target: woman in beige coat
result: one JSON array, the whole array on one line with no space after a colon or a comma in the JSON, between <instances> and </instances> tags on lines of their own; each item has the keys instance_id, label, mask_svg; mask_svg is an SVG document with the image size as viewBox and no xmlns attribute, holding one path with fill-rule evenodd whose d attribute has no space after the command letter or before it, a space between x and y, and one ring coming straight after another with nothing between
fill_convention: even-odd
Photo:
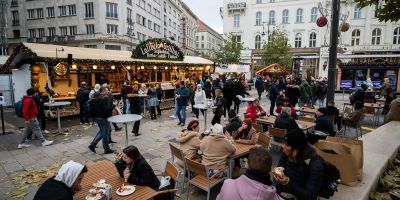
<instances>
[{"instance_id":1,"label":"woman in beige coat","mask_svg":"<svg viewBox=\"0 0 400 200\"><path fill-rule=\"evenodd\" d=\"M200 148L200 142L201 144L200 138L201 136L199 132L199 123L197 120L193 120L188 124L187 128L176 134L176 139L180 144L180 148L183 152L186 158L200 162L201 158L199 154L198 155L198 151ZM184 164L182 160L176 159L176 163L183 168Z\"/></svg>"},{"instance_id":2,"label":"woman in beige coat","mask_svg":"<svg viewBox=\"0 0 400 200\"><path fill-rule=\"evenodd\" d=\"M257 144L259 135L252 125L252 119L250 118L246 118L245 120L244 118L242 125L232 136L234 140L238 143L247 144L252 145Z\"/></svg>"}]
</instances>

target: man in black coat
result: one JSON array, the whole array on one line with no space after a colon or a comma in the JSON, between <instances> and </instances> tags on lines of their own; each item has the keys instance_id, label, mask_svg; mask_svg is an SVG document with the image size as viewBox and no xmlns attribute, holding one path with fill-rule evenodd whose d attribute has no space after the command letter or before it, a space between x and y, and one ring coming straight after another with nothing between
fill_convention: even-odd
<instances>
[{"instance_id":1,"label":"man in black coat","mask_svg":"<svg viewBox=\"0 0 400 200\"><path fill-rule=\"evenodd\" d=\"M361 88L359 88L355 91L354 95L354 99L351 103L353 104L358 101L362 102L363 104L364 102L366 91L368 88L368 87L365 83L361 84Z\"/></svg>"},{"instance_id":2,"label":"man in black coat","mask_svg":"<svg viewBox=\"0 0 400 200\"><path fill-rule=\"evenodd\" d=\"M138 84L134 84L132 88L132 92L129 94L127 94L128 99L130 104L130 110L131 114L135 114L140 115L142 110L141 107L142 104L138 93ZM140 125L140 120L136 121L135 122L132 131L135 135L135 136L139 136L140 135L139 131Z\"/></svg>"},{"instance_id":3,"label":"man in black coat","mask_svg":"<svg viewBox=\"0 0 400 200\"><path fill-rule=\"evenodd\" d=\"M238 130L242 125L242 120L239 118L234 110L230 110L228 114L229 120L229 122L223 130L224 133L227 132L232 135L233 132Z\"/></svg>"},{"instance_id":4,"label":"man in black coat","mask_svg":"<svg viewBox=\"0 0 400 200\"><path fill-rule=\"evenodd\" d=\"M271 100L270 115L274 115L274 110L277 98L278 98L279 92L278 86L279 82L279 80L275 80L270 89L269 96L270 102Z\"/></svg>"},{"instance_id":5,"label":"man in black coat","mask_svg":"<svg viewBox=\"0 0 400 200\"><path fill-rule=\"evenodd\" d=\"M90 123L89 122L88 115L85 104L89 99L89 95L90 91L87 87L87 86L86 82L82 82L80 87L77 92L76 99L76 100L79 104L80 110L79 117L80 115L80 124Z\"/></svg>"}]
</instances>

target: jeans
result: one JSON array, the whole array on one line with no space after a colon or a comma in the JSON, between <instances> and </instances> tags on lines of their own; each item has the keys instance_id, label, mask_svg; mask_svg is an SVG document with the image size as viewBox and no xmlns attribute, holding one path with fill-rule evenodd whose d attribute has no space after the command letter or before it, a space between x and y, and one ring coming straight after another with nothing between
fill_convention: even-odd
<instances>
[{"instance_id":1,"label":"jeans","mask_svg":"<svg viewBox=\"0 0 400 200\"><path fill-rule=\"evenodd\" d=\"M108 118L102 118L96 117L95 120L99 128L99 130L95 137L91 143L90 146L94 147L95 146L96 146L99 141L102 140L102 144L105 152L110 150L109 143L109 139L111 132L111 126L107 119Z\"/></svg>"},{"instance_id":2,"label":"jeans","mask_svg":"<svg viewBox=\"0 0 400 200\"><path fill-rule=\"evenodd\" d=\"M39 126L39 122L38 122L37 118L31 118L29 121L29 123L25 123L25 129L22 137L19 144L23 144L28 135L32 132L36 135L36 138L43 142L45 141L45 138L44 138L41 130Z\"/></svg>"},{"instance_id":3,"label":"jeans","mask_svg":"<svg viewBox=\"0 0 400 200\"><path fill-rule=\"evenodd\" d=\"M186 105L182 105L176 104L177 106L176 113L175 113L179 120L180 124L185 124L186 116Z\"/></svg>"},{"instance_id":4,"label":"jeans","mask_svg":"<svg viewBox=\"0 0 400 200\"><path fill-rule=\"evenodd\" d=\"M263 90L257 90L258 94L258 99L261 100L261 97Z\"/></svg>"},{"instance_id":5,"label":"jeans","mask_svg":"<svg viewBox=\"0 0 400 200\"><path fill-rule=\"evenodd\" d=\"M226 101L226 103L224 105L224 117L226 117L226 114L229 113L230 109L231 109L232 101Z\"/></svg>"},{"instance_id":6,"label":"jeans","mask_svg":"<svg viewBox=\"0 0 400 200\"><path fill-rule=\"evenodd\" d=\"M274 111L276 100L271 100L270 114L270 115L274 115Z\"/></svg>"},{"instance_id":7,"label":"jeans","mask_svg":"<svg viewBox=\"0 0 400 200\"><path fill-rule=\"evenodd\" d=\"M122 97L123 106L122 110L123 114L128 114L126 113L127 107L127 101L126 103L127 100L123 98Z\"/></svg>"},{"instance_id":8,"label":"jeans","mask_svg":"<svg viewBox=\"0 0 400 200\"><path fill-rule=\"evenodd\" d=\"M325 107L325 98L321 99L318 99L319 108L321 108Z\"/></svg>"},{"instance_id":9,"label":"jeans","mask_svg":"<svg viewBox=\"0 0 400 200\"><path fill-rule=\"evenodd\" d=\"M87 110L85 104L80 104L80 112L79 114L80 118L80 122L83 123L89 123L88 115Z\"/></svg>"},{"instance_id":10,"label":"jeans","mask_svg":"<svg viewBox=\"0 0 400 200\"><path fill-rule=\"evenodd\" d=\"M133 125L132 133L137 134L139 133L140 124L140 120L135 122L134 123L134 127Z\"/></svg>"}]
</instances>

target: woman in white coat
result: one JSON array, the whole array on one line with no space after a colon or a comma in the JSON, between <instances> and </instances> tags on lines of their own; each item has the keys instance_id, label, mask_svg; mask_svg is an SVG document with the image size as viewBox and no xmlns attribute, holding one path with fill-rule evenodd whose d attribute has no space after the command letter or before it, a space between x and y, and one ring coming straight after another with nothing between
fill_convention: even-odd
<instances>
[{"instance_id":1,"label":"woman in white coat","mask_svg":"<svg viewBox=\"0 0 400 200\"><path fill-rule=\"evenodd\" d=\"M201 84L198 84L196 88L195 94L194 96L194 100L195 104L205 104L206 102L206 95L204 90L202 89ZM196 116L197 120L199 117L199 109L193 108L193 111ZM200 109L203 115L204 117L204 110Z\"/></svg>"}]
</instances>

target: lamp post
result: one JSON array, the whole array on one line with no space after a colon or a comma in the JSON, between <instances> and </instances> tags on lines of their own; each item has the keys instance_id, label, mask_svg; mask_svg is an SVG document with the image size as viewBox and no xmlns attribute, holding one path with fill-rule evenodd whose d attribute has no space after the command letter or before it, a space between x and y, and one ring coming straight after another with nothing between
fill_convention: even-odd
<instances>
[{"instance_id":1,"label":"lamp post","mask_svg":"<svg viewBox=\"0 0 400 200\"><path fill-rule=\"evenodd\" d=\"M267 38L268 42L270 38L270 25L272 25L271 21L267 21L269 22L262 22L263 26L263 30L262 34L263 38L266 34L265 33L265 24L269 25L267 27L267 32L268 40Z\"/></svg>"},{"instance_id":2,"label":"lamp post","mask_svg":"<svg viewBox=\"0 0 400 200\"><path fill-rule=\"evenodd\" d=\"M133 37L135 36L134 31L134 24L132 19L128 18L127 20L128 26L128 30L127 34L129 38L130 36L131 41L130 44L130 48L132 52L133 48Z\"/></svg>"},{"instance_id":3,"label":"lamp post","mask_svg":"<svg viewBox=\"0 0 400 200\"><path fill-rule=\"evenodd\" d=\"M337 57L338 32L339 21L340 5L340 1L336 0L332 0L332 10L330 38L330 42L331 42L329 49L329 56L328 75L327 96L327 101L325 102L334 101L335 80L335 76Z\"/></svg>"},{"instance_id":4,"label":"lamp post","mask_svg":"<svg viewBox=\"0 0 400 200\"><path fill-rule=\"evenodd\" d=\"M58 58L58 52L63 52L64 50L62 46L61 49L57 49L56 47L56 58Z\"/></svg>"}]
</instances>

